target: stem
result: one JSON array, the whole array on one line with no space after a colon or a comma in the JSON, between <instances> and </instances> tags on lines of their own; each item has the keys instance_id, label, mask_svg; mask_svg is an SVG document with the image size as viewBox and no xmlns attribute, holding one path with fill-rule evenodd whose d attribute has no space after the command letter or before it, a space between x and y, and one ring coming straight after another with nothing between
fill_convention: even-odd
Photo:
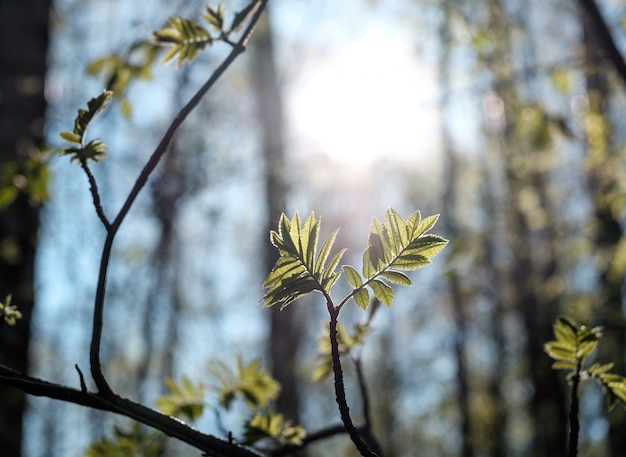
<instances>
[{"instance_id":1,"label":"stem","mask_svg":"<svg viewBox=\"0 0 626 457\"><path fill-rule=\"evenodd\" d=\"M345 393L345 389L339 351L339 347L337 333L337 325L340 308L334 306L330 297L326 294L327 307L330 317L330 329L329 336L331 344L332 365L334 376L334 384L336 399L339 409L341 419L351 439L360 453L364 457L378 457L378 455L371 450L361 437L357 429L354 425L351 419Z\"/></svg>"},{"instance_id":2,"label":"stem","mask_svg":"<svg viewBox=\"0 0 626 457\"><path fill-rule=\"evenodd\" d=\"M81 156L80 160L80 164L87 176L88 180L90 184L90 191L92 195L94 206L97 214L107 231L111 230L110 229L110 223L107 218L104 212L101 202L98 189L97 182L89 167L85 158Z\"/></svg>"},{"instance_id":3,"label":"stem","mask_svg":"<svg viewBox=\"0 0 626 457\"><path fill-rule=\"evenodd\" d=\"M100 356L103 323L104 303L106 291L106 279L111 253L112 245L118 230L143 187L165 153L175 133L186 118L215 83L238 56L243 53L254 28L266 6L268 0L258 0L256 6L250 12L252 17L241 37L226 58L214 71L206 82L180 111L173 120L156 148L142 170L122 207L110 226L108 226L107 236L104 243L95 298L93 320L92 337L90 351L90 367L93 378L100 393L106 396L114 395L102 372Z\"/></svg>"},{"instance_id":4,"label":"stem","mask_svg":"<svg viewBox=\"0 0 626 457\"><path fill-rule=\"evenodd\" d=\"M569 441L568 448L569 448L568 457L577 457L577 452L578 440L580 428L579 419L578 415L579 411L578 388L580 380L580 374L582 363L582 359L578 359L576 369L573 377L570 404L570 415L569 413L570 427Z\"/></svg>"}]
</instances>

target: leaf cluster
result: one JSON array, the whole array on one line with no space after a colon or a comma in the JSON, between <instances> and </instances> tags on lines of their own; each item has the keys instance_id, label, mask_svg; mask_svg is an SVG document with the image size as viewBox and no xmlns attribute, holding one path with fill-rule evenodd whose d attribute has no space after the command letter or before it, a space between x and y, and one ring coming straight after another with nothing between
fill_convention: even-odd
<instances>
[{"instance_id":1,"label":"leaf cluster","mask_svg":"<svg viewBox=\"0 0 626 457\"><path fill-rule=\"evenodd\" d=\"M556 339L545 344L543 349L555 361L552 367L556 369L570 370L567 380L571 383L574 376L578 376L580 380L595 379L600 383L606 393L609 408L613 408L618 401L626 407L626 377L609 372L613 367L613 363L604 364L594 363L586 368L585 363L597 347L598 343L602 336L602 327L590 328L584 325L580 325L570 318L564 317L559 317L553 326L553 331Z\"/></svg>"},{"instance_id":2,"label":"leaf cluster","mask_svg":"<svg viewBox=\"0 0 626 457\"><path fill-rule=\"evenodd\" d=\"M342 268L348 282L353 289L351 296L361 308L366 309L371 301L367 287L372 291L376 299L388 306L392 304L394 293L390 284L409 286L413 283L403 271L415 270L431 263L431 259L443 249L449 241L439 236L425 234L437 223L438 215L430 216L422 220L420 212L416 211L405 221L397 211L390 208L386 212L383 222L373 217L370 227L367 247L363 254L362 277L353 266L346 265Z\"/></svg>"},{"instance_id":3,"label":"leaf cluster","mask_svg":"<svg viewBox=\"0 0 626 457\"><path fill-rule=\"evenodd\" d=\"M106 145L99 139L92 140L85 144L85 135L88 128L93 120L107 105L111 100L113 95L113 91L105 90L102 94L89 100L87 104L87 109L79 109L74 124L74 128L72 132L66 131L60 133L61 138L66 141L75 145L71 147L61 150L61 155L71 155L71 161L78 160L82 163L91 160L98 162L101 157L105 156Z\"/></svg>"},{"instance_id":4,"label":"leaf cluster","mask_svg":"<svg viewBox=\"0 0 626 457\"><path fill-rule=\"evenodd\" d=\"M138 422L134 422L129 427L114 427L113 438L103 438L102 440L92 443L85 453L85 457L157 457L163 455L166 447L167 440L166 436L157 431L145 431Z\"/></svg>"},{"instance_id":5,"label":"leaf cluster","mask_svg":"<svg viewBox=\"0 0 626 457\"><path fill-rule=\"evenodd\" d=\"M48 185L50 178L50 171L44 158L44 154L38 153L25 160L12 160L4 162L0 167L0 211L12 204L21 192L27 195L31 203L37 205L49 199Z\"/></svg>"},{"instance_id":6,"label":"leaf cluster","mask_svg":"<svg viewBox=\"0 0 626 457\"><path fill-rule=\"evenodd\" d=\"M252 410L261 407L266 407L270 401L276 398L280 389L279 385L266 370L262 369L260 362L257 358L248 364L244 364L240 356L237 356L236 365L234 370L230 368L227 364L219 360L213 362L208 370L218 383L212 387L218 394L218 403L228 410L234 400L238 398L244 399L247 404Z\"/></svg>"},{"instance_id":7,"label":"leaf cluster","mask_svg":"<svg viewBox=\"0 0 626 457\"><path fill-rule=\"evenodd\" d=\"M12 326L16 324L17 320L21 319L22 315L15 305L11 305L12 296L8 295L5 299L4 302L0 302L0 328L6 324L7 325Z\"/></svg>"},{"instance_id":8,"label":"leaf cluster","mask_svg":"<svg viewBox=\"0 0 626 457\"><path fill-rule=\"evenodd\" d=\"M386 213L383 222L373 217L368 238L368 246L364 252L361 273L351 265L341 266L347 281L353 290L340 306L351 298L364 310L368 307L370 300L369 287L375 298L388 306L393 302L394 293L390 284L409 286L413 283L403 271L416 270L430 263L432 258L444 248L448 241L440 236L426 234L437 222L438 216L432 216L422 219L419 211L414 212L406 221L391 207ZM340 272L335 271L345 249L341 250L326 264L338 231L333 232L318 252L317 247L321 222L312 212L302 224L297 211L291 221L283 214L280 219L278 231L271 231L271 242L278 249L280 257L262 286L268 290L262 299L266 307L279 304L282 309L302 296L318 290L328 298L332 286L340 276Z\"/></svg>"},{"instance_id":9,"label":"leaf cluster","mask_svg":"<svg viewBox=\"0 0 626 457\"><path fill-rule=\"evenodd\" d=\"M262 412L253 416L245 425L243 440L243 444L250 445L264 439L271 439L281 444L286 444L298 446L302 445L306 434L305 430L300 426L294 426L291 422L286 420L282 414L271 412Z\"/></svg>"},{"instance_id":10,"label":"leaf cluster","mask_svg":"<svg viewBox=\"0 0 626 457\"><path fill-rule=\"evenodd\" d=\"M228 409L236 398L242 398L253 414L244 424L243 444L251 445L262 439L271 439L282 444L300 445L306 433L302 427L293 425L280 414L268 409L270 402L277 398L280 388L279 383L273 379L269 372L262 369L259 360L254 360L247 365L243 363L241 357L237 357L236 365L234 370L221 361L215 361L208 370L219 383L212 388L218 393L218 401L221 406Z\"/></svg>"},{"instance_id":11,"label":"leaf cluster","mask_svg":"<svg viewBox=\"0 0 626 457\"><path fill-rule=\"evenodd\" d=\"M330 290L340 275L336 268L345 250L338 251L327 264L328 258L338 231L334 231L323 243L319 251L317 249L321 224L321 218L316 218L313 211L302 224L297 211L291 221L282 213L279 223L278 232L272 230L270 237L272 244L278 249L280 257L264 282L263 287L268 289L262 300L265 307L279 305L282 309L301 297L313 291L318 291L326 295L330 294Z\"/></svg>"},{"instance_id":12,"label":"leaf cluster","mask_svg":"<svg viewBox=\"0 0 626 457\"><path fill-rule=\"evenodd\" d=\"M169 393L158 398L156 403L159 410L168 415L185 418L193 422L202 415L204 407L204 388L201 383L194 385L188 377L183 377L179 385L171 378L166 378L166 386Z\"/></svg>"},{"instance_id":13,"label":"leaf cluster","mask_svg":"<svg viewBox=\"0 0 626 457\"><path fill-rule=\"evenodd\" d=\"M250 13L255 5L253 0L243 9L235 14L229 25L226 24L224 5L220 3L216 8L207 5L205 12L202 16L212 30L217 33L216 37L204 26L193 20L180 17L171 18L165 27L153 33L153 44L160 46L168 46L169 48L162 62L166 63L176 58L178 67L187 62L192 62L200 52L218 40L230 43L229 36L238 29Z\"/></svg>"},{"instance_id":14,"label":"leaf cluster","mask_svg":"<svg viewBox=\"0 0 626 457\"><path fill-rule=\"evenodd\" d=\"M361 323L355 324L353 331L350 333L342 323L337 322L337 337L339 352L341 356L348 354L354 349L362 344L370 329L369 325ZM319 339L318 352L315 369L312 374L312 381L317 382L328 376L332 371L332 360L331 343L328 337L329 329L329 325L327 322L326 327L326 332L321 334Z\"/></svg>"},{"instance_id":15,"label":"leaf cluster","mask_svg":"<svg viewBox=\"0 0 626 457\"><path fill-rule=\"evenodd\" d=\"M152 42L144 40L134 43L125 55L115 54L110 55L91 61L86 70L89 75L103 75L106 80L106 86L107 90L111 90L119 101L122 112L126 117L130 116L132 111L130 103L125 94L128 87L133 81L141 79L150 79L152 76L152 67L158 56L159 52L162 48L154 45Z\"/></svg>"}]
</instances>

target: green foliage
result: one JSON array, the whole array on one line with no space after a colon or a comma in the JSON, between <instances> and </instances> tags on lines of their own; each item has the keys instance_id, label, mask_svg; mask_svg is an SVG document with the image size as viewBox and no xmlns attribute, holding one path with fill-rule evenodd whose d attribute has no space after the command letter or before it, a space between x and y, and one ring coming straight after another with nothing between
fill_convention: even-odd
<instances>
[{"instance_id":1,"label":"green foliage","mask_svg":"<svg viewBox=\"0 0 626 457\"><path fill-rule=\"evenodd\" d=\"M301 426L294 426L279 413L258 413L251 418L245 425L243 444L250 445L267 438L274 440L281 444L288 444L298 446L302 445L306 432Z\"/></svg>"},{"instance_id":2,"label":"green foliage","mask_svg":"<svg viewBox=\"0 0 626 457\"><path fill-rule=\"evenodd\" d=\"M418 210L405 221L395 210L389 208L382 222L373 217L368 240L368 246L363 255L362 276L353 266L345 265L341 268L353 291L342 303L351 298L363 309L367 308L370 298L367 286L371 289L376 299L390 307L394 294L390 284L411 286L411 280L402 271L414 270L430 263L432 258L444 248L448 241L440 236L426 234L436 223L438 216L431 216L422 220ZM340 251L325 265L338 231L333 232L316 255L321 222L311 213L302 225L297 211L291 221L283 214L279 222L279 231L271 231L271 240L281 255L262 286L268 290L263 298L266 307L278 304L283 308L303 296L315 290L327 296L341 273L334 271L346 249Z\"/></svg>"},{"instance_id":3,"label":"green foliage","mask_svg":"<svg viewBox=\"0 0 626 457\"><path fill-rule=\"evenodd\" d=\"M247 365L243 363L241 357L237 356L236 369L232 370L228 365L221 361L215 361L209 368L210 373L218 381L218 385L212 387L218 392L218 400L221 406L225 408L229 408L232 402L237 398L243 398L251 409L255 409L261 407L266 407L270 401L276 398L280 389L280 385L271 376L268 372L262 369L259 360L254 360Z\"/></svg>"},{"instance_id":4,"label":"green foliage","mask_svg":"<svg viewBox=\"0 0 626 457\"><path fill-rule=\"evenodd\" d=\"M363 255L362 277L354 267L344 265L343 270L349 284L354 289L351 296L361 308L366 309L369 303L369 294L366 287L370 288L377 299L389 307L392 303L394 294L390 284L410 286L413 282L401 271L408 271L420 268L430 263L432 258L444 248L448 241L440 236L426 234L436 223L438 216L430 216L422 220L419 210L412 214L406 221L394 209L388 209L382 222L376 218L372 220L368 242L368 246Z\"/></svg>"},{"instance_id":5,"label":"green foliage","mask_svg":"<svg viewBox=\"0 0 626 457\"><path fill-rule=\"evenodd\" d=\"M177 65L180 66L186 61L190 62L194 60L199 52L209 45L213 44L213 39L210 34L205 28L193 21L180 17L169 19L169 26L158 31L154 32L155 43L159 45L167 45L170 47L163 60L165 64L177 56Z\"/></svg>"},{"instance_id":6,"label":"green foliage","mask_svg":"<svg viewBox=\"0 0 626 457\"><path fill-rule=\"evenodd\" d=\"M4 302L0 302L0 328L6 324L12 326L16 324L17 320L21 319L22 315L15 305L11 305L12 296L9 295L5 298Z\"/></svg>"},{"instance_id":7,"label":"green foliage","mask_svg":"<svg viewBox=\"0 0 626 457\"><path fill-rule=\"evenodd\" d=\"M341 273L334 271L346 249L340 251L326 264L329 255L336 237L337 231L333 232L329 238L323 243L321 249L317 250L321 220L311 213L302 225L297 211L291 221L283 214L280 219L278 232L272 231L270 237L272 244L277 247L280 256L262 286L268 289L263 298L265 307L273 306L278 304L282 309L301 297L315 290L327 295Z\"/></svg>"},{"instance_id":8,"label":"green foliage","mask_svg":"<svg viewBox=\"0 0 626 457\"><path fill-rule=\"evenodd\" d=\"M183 377L179 385L171 378L166 378L166 384L169 394L162 396L156 400L157 407L164 413L172 416L183 417L193 422L202 415L204 406L204 395L202 383L195 386L187 377Z\"/></svg>"},{"instance_id":9,"label":"green foliage","mask_svg":"<svg viewBox=\"0 0 626 457\"><path fill-rule=\"evenodd\" d=\"M4 162L0 168L0 211L12 204L20 193L25 193L32 204L37 205L49 199L48 186L50 179L50 172L43 154L38 153L24 161L15 160Z\"/></svg>"},{"instance_id":10,"label":"green foliage","mask_svg":"<svg viewBox=\"0 0 626 457\"><path fill-rule=\"evenodd\" d=\"M613 363L603 364L595 363L585 368L585 363L596 348L602 335L602 327L589 328L584 325L579 325L573 320L566 317L559 317L553 326L553 330L556 340L548 342L544 346L545 351L555 362L552 368L570 370L567 380L571 383L575 376L581 380L594 379L600 383L607 394L608 405L612 409L619 400L626 406L626 377L608 372L613 368Z\"/></svg>"},{"instance_id":11,"label":"green foliage","mask_svg":"<svg viewBox=\"0 0 626 457\"><path fill-rule=\"evenodd\" d=\"M186 62L192 62L202 50L211 45L218 39L229 43L229 35L237 30L253 9L255 5L254 1L248 4L244 9L236 13L230 25L225 27L225 15L224 6L220 3L217 9L207 5L203 18L214 31L218 32L218 36L213 36L206 28L195 21L179 17L171 18L167 26L153 33L153 44L160 46L168 46L169 48L163 60L164 64L176 58L179 67Z\"/></svg>"},{"instance_id":12,"label":"green foliage","mask_svg":"<svg viewBox=\"0 0 626 457\"><path fill-rule=\"evenodd\" d=\"M148 41L139 41L132 46L126 55L113 54L93 61L88 65L86 70L89 75L102 75L107 82L106 88L112 91L119 100L122 112L127 118L131 113L131 106L129 101L124 94L132 81L139 79L150 79L152 76L152 67L159 53L162 48L157 46Z\"/></svg>"},{"instance_id":13,"label":"green foliage","mask_svg":"<svg viewBox=\"0 0 626 457\"><path fill-rule=\"evenodd\" d=\"M103 439L97 442L92 443L85 453L85 457L157 457L164 454L167 437L161 433L156 431L146 431L141 427L139 423L133 422L130 426L123 429L119 427L115 427L112 439Z\"/></svg>"},{"instance_id":14,"label":"green foliage","mask_svg":"<svg viewBox=\"0 0 626 457\"><path fill-rule=\"evenodd\" d=\"M340 355L348 354L355 348L363 343L370 327L360 323L356 324L351 334L342 323L337 323L337 338ZM332 364L331 343L328 337L329 327L328 322L326 325L326 332L320 336L318 348L318 354L316 362L316 366L312 374L312 378L314 382L318 382L328 376L332 371Z\"/></svg>"},{"instance_id":15,"label":"green foliage","mask_svg":"<svg viewBox=\"0 0 626 457\"><path fill-rule=\"evenodd\" d=\"M97 114L103 110L111 100L113 95L112 91L106 90L99 96L91 99L87 104L87 110L79 109L78 114L75 120L73 132L65 131L60 133L61 138L68 142L77 145L62 150L60 155L71 155L71 161L77 160L86 162L90 160L97 162L105 155L106 145L100 140L91 140L86 144L84 143L86 130Z\"/></svg>"}]
</instances>

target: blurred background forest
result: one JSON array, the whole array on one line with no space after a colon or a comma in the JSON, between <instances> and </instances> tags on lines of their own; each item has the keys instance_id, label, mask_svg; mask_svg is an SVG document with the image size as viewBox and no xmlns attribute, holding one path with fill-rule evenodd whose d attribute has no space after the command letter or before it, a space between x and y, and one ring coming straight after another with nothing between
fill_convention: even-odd
<instances>
[{"instance_id":1,"label":"blurred background forest","mask_svg":"<svg viewBox=\"0 0 626 457\"><path fill-rule=\"evenodd\" d=\"M392 206L405 217L418 208L424 215L442 213L436 232L452 241L431 266L414 274L416 286L398 292L392 308L379 310L362 352L375 432L387 457L565 456L568 388L543 351L559 313L605 329L597 359L616 363L615 372L625 374L624 278L626 255L624 234L626 117L626 67L618 49L625 46L626 3L621 0L598 0L606 31L589 11L590 0L274 0L248 49L185 124L118 237L110 273L104 344L105 370L113 386L123 394L150 404L163 390L166 375L209 381L208 361L261 358L283 386L278 408L311 432L339 422L331 383L310 381L326 309L312 298L281 311L261 309L262 282L274 260L268 237L281 212L323 215L323 231L341 227L336 245L349 248L344 262L359 265L370 221ZM2 47L0 62L2 191L0 195L0 295L11 290L26 312L20 327L2 332L0 362L53 381L78 386L75 364L87 369L93 296L104 232L95 213L84 174L77 165L56 157L48 161L50 200L42 204L43 190L23 183L46 181L38 151L40 147L61 148L58 132L71 129L76 110L107 86L107 69L88 64L113 52L123 57L133 43L147 38L171 16L198 17L205 3L190 0L129 2L110 0L4 0L0 4ZM106 210L116 212L177 109L193 94L227 50L215 46L190 66L154 65L151 78L135 82L127 90L128 101L108 109L89 132L109 144L109 156L95 170ZM26 457L80 457L91 441L102 438L120 418L47 399L22 397L2 388L1 450ZM600 389L585 388L581 408L581 456L626 456L626 415L620 406L608 415ZM221 435L223 429L239 433L238 411L222 417L209 406L198 428ZM346 436L309 447L306 455L356 455ZM358 418L360 403L353 372L348 372L350 401ZM170 456L194 452L173 443ZM364 318L356 305L345 321ZM244 2L226 1L227 12L241 7Z\"/></svg>"}]
</instances>

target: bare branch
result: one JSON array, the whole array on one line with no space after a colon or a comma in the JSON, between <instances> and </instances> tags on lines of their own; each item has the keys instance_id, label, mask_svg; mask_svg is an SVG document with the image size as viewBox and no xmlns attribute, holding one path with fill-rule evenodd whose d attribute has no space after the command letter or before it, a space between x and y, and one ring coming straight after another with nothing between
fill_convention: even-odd
<instances>
[{"instance_id":1,"label":"bare branch","mask_svg":"<svg viewBox=\"0 0 626 457\"><path fill-rule=\"evenodd\" d=\"M349 411L349 407L347 403L339 350L339 344L337 334L337 322L340 308L333 305L331 298L327 295L327 306L330 317L330 329L329 336L331 344L332 365L333 369L336 400L340 411L340 416L349 435L355 446L363 457L379 457L364 441L352 421Z\"/></svg>"},{"instance_id":2,"label":"bare branch","mask_svg":"<svg viewBox=\"0 0 626 457\"><path fill-rule=\"evenodd\" d=\"M160 431L167 435L178 439L204 452L209 456L218 457L261 457L258 453L234 443L209 435L200 432L177 418L165 415L157 411L114 394L110 397L105 397L99 393L76 389L27 376L0 364L0 382L5 385L11 386L31 395L46 397L118 414L128 417Z\"/></svg>"},{"instance_id":3,"label":"bare branch","mask_svg":"<svg viewBox=\"0 0 626 457\"><path fill-rule=\"evenodd\" d=\"M107 231L111 230L110 229L110 223L107 218L102 206L96 179L90 169L85 158L81 156L80 164L87 176L88 180L90 184L90 191L92 195L94 205L97 214Z\"/></svg>"},{"instance_id":4,"label":"bare branch","mask_svg":"<svg viewBox=\"0 0 626 457\"><path fill-rule=\"evenodd\" d=\"M266 6L268 0L258 0L255 6L251 11L251 18L241 37L229 54L211 75L206 82L175 117L156 148L142 170L122 207L110 226L103 247L94 306L92 336L90 352L90 363L92 376L100 393L104 395L113 396L113 392L109 386L102 372L100 358L107 271L113 242L119 228L137 197L165 153L175 133L183 122L209 90L238 56L245 51L245 47L250 38L255 26Z\"/></svg>"}]
</instances>

